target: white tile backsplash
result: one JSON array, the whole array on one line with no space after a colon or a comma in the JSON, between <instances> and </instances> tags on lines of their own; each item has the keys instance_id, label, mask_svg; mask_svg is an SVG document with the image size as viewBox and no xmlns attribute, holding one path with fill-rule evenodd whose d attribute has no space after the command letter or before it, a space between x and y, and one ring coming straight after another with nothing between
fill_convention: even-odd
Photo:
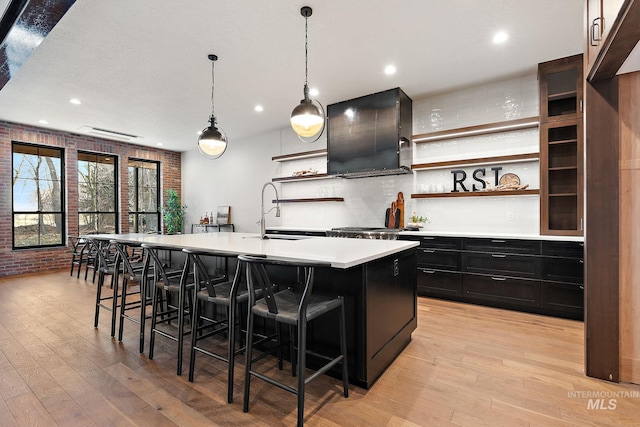
<instances>
[{"instance_id":1,"label":"white tile backsplash","mask_svg":"<svg viewBox=\"0 0 640 427\"><path fill-rule=\"evenodd\" d=\"M425 163L476 158L499 156L539 152L539 128L532 128L505 132L460 138L432 142L415 145L414 163Z\"/></svg>"},{"instance_id":2,"label":"white tile backsplash","mask_svg":"<svg viewBox=\"0 0 640 427\"><path fill-rule=\"evenodd\" d=\"M482 167L486 168L486 178L492 180L491 164L418 171L408 175L354 179L327 179L277 183L281 198L343 197L344 202L311 202L283 204L280 225L287 227L327 228L345 226L383 226L386 208L397 198L399 191L404 194L406 219L414 211L431 219L426 228L431 231L454 232L539 234L539 196L486 196L443 198L411 199L411 193L452 191L453 182L452 169L464 169L468 176L469 189L474 182L472 176L474 170ZM534 116L538 116L538 87L535 73L529 75L420 99L413 102L413 135ZM425 163L450 160L458 160L537 152L539 148L539 129L533 128L415 145L414 163ZM494 165L503 167L499 175L509 172L517 174L523 184L529 184L530 189L539 189L539 162L536 160ZM279 162L274 176L289 176L298 169L313 168L321 172L326 172L326 157ZM306 151L324 147L299 144L292 132L282 131L282 154Z\"/></svg>"},{"instance_id":3,"label":"white tile backsplash","mask_svg":"<svg viewBox=\"0 0 640 427\"><path fill-rule=\"evenodd\" d=\"M413 104L413 134L423 134L443 130L535 116L539 115L538 98L538 86L536 73L529 75L452 92L415 100Z\"/></svg>"}]
</instances>

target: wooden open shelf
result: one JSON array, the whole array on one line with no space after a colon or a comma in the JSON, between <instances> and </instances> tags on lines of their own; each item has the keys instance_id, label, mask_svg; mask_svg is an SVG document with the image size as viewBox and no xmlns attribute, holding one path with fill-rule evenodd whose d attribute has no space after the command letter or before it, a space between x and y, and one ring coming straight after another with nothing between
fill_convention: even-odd
<instances>
[{"instance_id":1,"label":"wooden open shelf","mask_svg":"<svg viewBox=\"0 0 640 427\"><path fill-rule=\"evenodd\" d=\"M487 124L459 128L442 131L413 135L411 140L415 143L427 143L444 140L495 133L511 131L524 129L538 127L539 123L539 116L498 122Z\"/></svg>"},{"instance_id":2,"label":"wooden open shelf","mask_svg":"<svg viewBox=\"0 0 640 427\"><path fill-rule=\"evenodd\" d=\"M551 94L548 95L548 100L550 101L569 98L576 98L577 96L577 91L573 90L575 91L569 91Z\"/></svg>"},{"instance_id":3,"label":"wooden open shelf","mask_svg":"<svg viewBox=\"0 0 640 427\"><path fill-rule=\"evenodd\" d=\"M308 180L319 179L331 179L335 178L325 173L318 173L320 174L310 175L298 176L284 177L272 178L272 182L288 182Z\"/></svg>"},{"instance_id":4,"label":"wooden open shelf","mask_svg":"<svg viewBox=\"0 0 640 427\"><path fill-rule=\"evenodd\" d=\"M272 161L276 161L278 162L295 160L307 158L320 157L327 155L327 149L320 149L316 150L309 151L290 154L277 156L272 157Z\"/></svg>"},{"instance_id":5,"label":"wooden open shelf","mask_svg":"<svg viewBox=\"0 0 640 427\"><path fill-rule=\"evenodd\" d=\"M539 160L539 153L525 153L523 154L511 155L480 158L448 161L415 164L411 165L411 169L415 170L437 168L441 168L453 166L458 166L495 163L499 162L502 163L508 163L524 161Z\"/></svg>"},{"instance_id":6,"label":"wooden open shelf","mask_svg":"<svg viewBox=\"0 0 640 427\"><path fill-rule=\"evenodd\" d=\"M282 199L278 200L272 199L272 203L291 203L314 202L343 202L345 198L339 197L327 197L323 198L310 198L288 199Z\"/></svg>"},{"instance_id":7,"label":"wooden open shelf","mask_svg":"<svg viewBox=\"0 0 640 427\"><path fill-rule=\"evenodd\" d=\"M452 193L454 192L444 193L423 193L411 194L411 199L436 198L467 197L486 196L510 196L533 195L540 194L538 189L524 190L502 191L482 191L460 192Z\"/></svg>"}]
</instances>

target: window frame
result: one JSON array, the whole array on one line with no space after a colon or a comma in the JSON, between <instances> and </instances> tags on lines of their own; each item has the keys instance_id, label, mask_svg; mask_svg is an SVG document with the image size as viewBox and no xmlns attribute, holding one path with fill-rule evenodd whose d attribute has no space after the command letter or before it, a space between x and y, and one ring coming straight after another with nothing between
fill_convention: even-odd
<instances>
[{"instance_id":1,"label":"window frame","mask_svg":"<svg viewBox=\"0 0 640 427\"><path fill-rule=\"evenodd\" d=\"M66 246L67 237L66 226L67 222L66 201L66 180L65 157L65 148L61 147L28 143L17 141L12 141L11 148L12 181L11 192L11 210L12 250L18 250L40 248L49 248L62 247ZM39 157L51 157L60 160L59 182L60 190L60 211L49 211L41 210L40 199L36 211L17 211L15 205L15 185L14 180L16 179L15 172L14 156L16 153L15 146L29 147L36 150ZM39 215L39 226L43 223L42 218L43 215L59 215L60 219L60 241L53 244L42 244L42 230L38 230L38 240L39 244L26 246L16 246L16 233L15 224L17 215ZM40 155L41 150L54 151L59 152L59 157L45 156ZM38 179L38 186L41 184Z\"/></svg>"},{"instance_id":2,"label":"window frame","mask_svg":"<svg viewBox=\"0 0 640 427\"><path fill-rule=\"evenodd\" d=\"M114 214L114 233L119 233L120 227L119 193L118 176L119 178L118 156L117 155L78 150L77 156L78 168L77 166L78 179L77 186L78 202L77 217L79 234L87 234L80 232L81 226L81 215L94 214L92 215L109 214ZM96 161L93 164L102 163L107 164L110 162L100 162L98 161L100 157L113 159L113 180L114 184L113 189L114 198L113 205L113 211L81 211L80 202L80 178L79 180L80 169L79 165L81 161L89 161L80 158L84 156L90 156L95 157ZM104 230L98 230L98 232L108 232Z\"/></svg>"},{"instance_id":3,"label":"window frame","mask_svg":"<svg viewBox=\"0 0 640 427\"><path fill-rule=\"evenodd\" d=\"M161 216L160 207L161 209L161 195L160 191L161 177L161 163L158 161L134 158L129 158L127 165L128 194L129 199L127 201L128 214L129 232L136 233L147 232L145 231L140 231L139 219L140 215L155 215L157 218L157 230L151 232L160 233L162 229ZM131 187L129 180L129 169L135 163L150 164L154 164L156 171L156 202L157 206L155 211L141 211L139 210L131 211L129 201L132 195L132 188L134 188L135 206L136 209L140 209L140 200L139 173L140 167L133 166L135 169L135 186Z\"/></svg>"}]
</instances>

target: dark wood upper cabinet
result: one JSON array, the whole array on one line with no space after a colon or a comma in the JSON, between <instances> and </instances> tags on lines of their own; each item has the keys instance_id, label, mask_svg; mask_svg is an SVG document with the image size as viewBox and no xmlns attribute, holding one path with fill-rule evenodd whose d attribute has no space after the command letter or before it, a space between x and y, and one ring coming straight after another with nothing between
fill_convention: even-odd
<instances>
[{"instance_id":1,"label":"dark wood upper cabinet","mask_svg":"<svg viewBox=\"0 0 640 427\"><path fill-rule=\"evenodd\" d=\"M544 235L583 235L584 222L583 217L584 190L583 185L584 169L583 126L582 121L583 89L583 58L581 54L539 64L540 117L540 232Z\"/></svg>"}]
</instances>

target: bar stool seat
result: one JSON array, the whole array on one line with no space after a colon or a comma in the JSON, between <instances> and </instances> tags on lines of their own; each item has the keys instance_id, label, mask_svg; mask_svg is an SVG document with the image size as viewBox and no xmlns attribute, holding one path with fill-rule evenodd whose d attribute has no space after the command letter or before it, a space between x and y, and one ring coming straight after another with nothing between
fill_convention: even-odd
<instances>
[{"instance_id":1,"label":"bar stool seat","mask_svg":"<svg viewBox=\"0 0 640 427\"><path fill-rule=\"evenodd\" d=\"M193 382L194 378L196 354L200 353L228 364L227 399L229 403L233 403L233 391L235 356L242 352L244 348L236 349L236 331L239 325L237 314L239 309L239 305L248 301L246 282L242 280L241 263L237 264L235 273L231 281L226 273L226 266L223 274L210 273L201 257L209 257L224 258L227 267L229 258L235 259L237 255L220 252L205 252L186 249L182 249L188 256L194 268L195 282L197 286L193 307L191 344L189 374L189 381ZM226 354L220 354L201 344L201 340L215 335L226 335ZM214 307L213 316L205 314L206 305ZM224 317L219 315L217 308L222 308L225 313Z\"/></svg>"},{"instance_id":2,"label":"bar stool seat","mask_svg":"<svg viewBox=\"0 0 640 427\"><path fill-rule=\"evenodd\" d=\"M139 324L139 352L144 353L145 323L151 316L146 314L146 307L152 303L148 290L148 284L153 278L152 272L150 268L150 261L148 256L140 258L138 254L134 254L134 249L141 246L139 244L131 245L133 244L125 245L114 240L111 242L115 247L117 251L117 267L122 275L122 289L120 293L119 314L119 322L118 341L122 341L123 337L125 319ZM140 310L139 315L127 313L129 310ZM139 294L139 298L127 301L127 299Z\"/></svg>"},{"instance_id":3,"label":"bar stool seat","mask_svg":"<svg viewBox=\"0 0 640 427\"><path fill-rule=\"evenodd\" d=\"M157 334L177 342L177 375L181 375L182 371L183 348L184 336L191 333L190 323L184 319L192 313L192 299L188 297L194 288L193 274L189 272L189 258L186 259L180 276L170 274L158 256L158 250L176 250L173 248L145 243L141 245L149 256L154 268L154 284L152 300L152 307L149 352L149 359L153 359L154 354L155 340ZM170 331L166 328L160 328L159 325L169 325L173 321L177 321L177 327L176 331ZM167 295L166 308L162 308L161 295L164 291ZM171 297L177 297L177 303L171 301Z\"/></svg>"},{"instance_id":4,"label":"bar stool seat","mask_svg":"<svg viewBox=\"0 0 640 427\"><path fill-rule=\"evenodd\" d=\"M346 333L344 300L343 296L331 297L313 294L314 274L316 268L331 267L326 263L316 263L247 255L240 255L237 260L247 264L247 276L250 312L248 317L245 359L245 375L243 411L248 413L251 377L255 377L297 395L298 426L302 426L304 421L304 401L305 385L340 362L342 366L343 394L348 398L348 375L346 345ZM255 317L269 319L282 324L297 328L297 346L295 358L291 363L297 365L297 388L292 387L274 378L258 372L252 369L253 332ZM327 361L323 366L310 376L306 376L307 336L307 323L337 309L339 321L340 354L335 357L313 353L312 354ZM295 269L298 276L298 285L273 293L273 283L267 273L267 266ZM257 300L254 291L260 289L264 298Z\"/></svg>"}]
</instances>

